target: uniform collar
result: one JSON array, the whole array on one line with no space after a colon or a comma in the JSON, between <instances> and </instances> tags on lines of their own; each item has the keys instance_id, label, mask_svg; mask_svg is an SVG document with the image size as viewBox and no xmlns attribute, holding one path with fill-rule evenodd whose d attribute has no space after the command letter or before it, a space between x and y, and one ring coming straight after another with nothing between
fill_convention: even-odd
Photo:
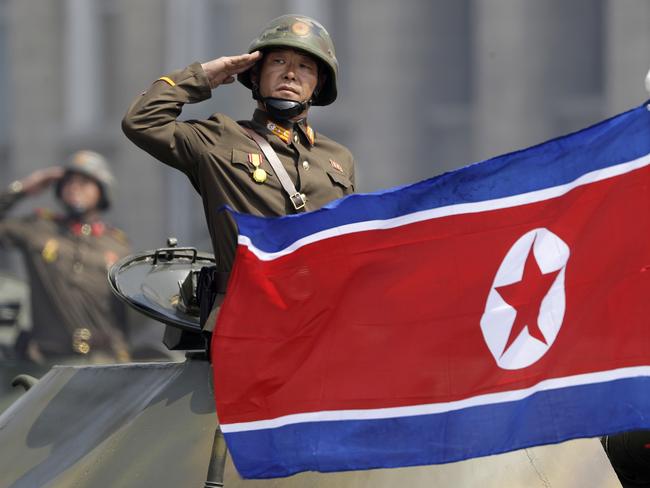
<instances>
[{"instance_id":1,"label":"uniform collar","mask_svg":"<svg viewBox=\"0 0 650 488\"><path fill-rule=\"evenodd\" d=\"M82 236L80 235L100 237L106 232L106 224L100 220L96 220L91 222L85 222L77 220L69 220L67 223L67 227L72 234L76 236Z\"/></svg>"},{"instance_id":2,"label":"uniform collar","mask_svg":"<svg viewBox=\"0 0 650 488\"><path fill-rule=\"evenodd\" d=\"M303 134L304 138L306 139L310 146L314 146L315 137L315 133L311 126L306 122L308 121L304 120L295 125L299 131Z\"/></svg>"},{"instance_id":3,"label":"uniform collar","mask_svg":"<svg viewBox=\"0 0 650 488\"><path fill-rule=\"evenodd\" d=\"M311 126L307 123L306 119L293 123L288 121L280 123L270 118L266 112L260 109L256 109L253 115L253 120L261 125L267 130L282 140L285 144L289 144L292 140L295 134L302 134L301 139L307 142L310 146L314 146L315 137L315 133Z\"/></svg>"}]
</instances>

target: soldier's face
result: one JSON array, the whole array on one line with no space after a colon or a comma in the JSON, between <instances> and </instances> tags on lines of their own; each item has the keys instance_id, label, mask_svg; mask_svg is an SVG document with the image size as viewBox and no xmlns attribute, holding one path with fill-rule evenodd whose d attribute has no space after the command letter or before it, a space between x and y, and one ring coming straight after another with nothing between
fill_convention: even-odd
<instances>
[{"instance_id":1,"label":"soldier's face","mask_svg":"<svg viewBox=\"0 0 650 488\"><path fill-rule=\"evenodd\" d=\"M278 49L267 52L262 61L259 84L260 94L264 97L274 97L298 101L307 101L311 96L318 83L318 64L311 56L292 49Z\"/></svg>"},{"instance_id":2,"label":"soldier's face","mask_svg":"<svg viewBox=\"0 0 650 488\"><path fill-rule=\"evenodd\" d=\"M94 210L99 203L101 196L101 190L98 184L92 179L77 173L67 175L61 189L61 199L68 207L78 209L84 211Z\"/></svg>"}]
</instances>

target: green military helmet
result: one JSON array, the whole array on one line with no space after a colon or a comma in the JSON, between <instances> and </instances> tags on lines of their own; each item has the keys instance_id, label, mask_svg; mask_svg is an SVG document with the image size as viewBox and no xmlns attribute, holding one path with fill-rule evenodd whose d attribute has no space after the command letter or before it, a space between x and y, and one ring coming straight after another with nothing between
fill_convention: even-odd
<instances>
[{"instance_id":1,"label":"green military helmet","mask_svg":"<svg viewBox=\"0 0 650 488\"><path fill-rule=\"evenodd\" d=\"M305 16L291 14L279 17L271 21L251 44L247 52L262 51L278 47L288 47L301 50L317 58L327 70L327 74L324 86L313 96L313 105L329 105L337 98L337 84L338 66L333 43L329 34L323 26L315 20ZM250 69L238 75L238 80L248 88L253 89L250 77Z\"/></svg>"},{"instance_id":2,"label":"green military helmet","mask_svg":"<svg viewBox=\"0 0 650 488\"><path fill-rule=\"evenodd\" d=\"M115 179L109 168L108 163L104 156L94 151L86 150L81 150L72 154L64 167L64 174L56 187L56 196L60 198L63 183L68 175L72 173L76 173L81 174L90 178L97 182L101 190L101 198L97 209L104 210L109 209L112 199L112 189L115 183Z\"/></svg>"}]
</instances>

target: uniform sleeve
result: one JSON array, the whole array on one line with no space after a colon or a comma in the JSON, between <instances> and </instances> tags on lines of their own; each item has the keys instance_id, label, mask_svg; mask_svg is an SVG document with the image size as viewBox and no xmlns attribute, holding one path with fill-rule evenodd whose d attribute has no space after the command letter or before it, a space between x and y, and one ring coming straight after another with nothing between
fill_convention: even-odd
<instances>
[{"instance_id":1,"label":"uniform sleeve","mask_svg":"<svg viewBox=\"0 0 650 488\"><path fill-rule=\"evenodd\" d=\"M16 191L11 189L11 186L9 189L1 193L0 194L0 220L4 220L6 215L15 204L26 196L26 194L20 190ZM19 182L13 183L15 184Z\"/></svg>"},{"instance_id":2,"label":"uniform sleeve","mask_svg":"<svg viewBox=\"0 0 650 488\"><path fill-rule=\"evenodd\" d=\"M206 140L201 122L193 121L182 122L177 120L185 103L198 103L211 97L211 91L207 77L199 63L195 63L184 69L174 72L155 81L147 91L135 99L129 108L122 122L122 128L126 136L134 143L160 161L182 171L188 175L193 184L197 187L195 165L205 147Z\"/></svg>"},{"instance_id":3,"label":"uniform sleeve","mask_svg":"<svg viewBox=\"0 0 650 488\"><path fill-rule=\"evenodd\" d=\"M6 218L7 214L14 205L26 195L21 192L5 191L0 196L0 247L5 247L18 244L22 239L25 234L29 232L29 223L20 219L10 219Z\"/></svg>"}]
</instances>

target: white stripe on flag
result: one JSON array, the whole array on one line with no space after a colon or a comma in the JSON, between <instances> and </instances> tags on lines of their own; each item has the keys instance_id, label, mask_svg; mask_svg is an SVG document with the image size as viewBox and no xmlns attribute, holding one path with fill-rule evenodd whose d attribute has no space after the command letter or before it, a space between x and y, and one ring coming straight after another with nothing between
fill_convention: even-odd
<instances>
[{"instance_id":1,"label":"white stripe on flag","mask_svg":"<svg viewBox=\"0 0 650 488\"><path fill-rule=\"evenodd\" d=\"M624 174L646 166L650 163L650 153L637 159L584 174L570 183L527 193L496 199L479 202L451 205L417 212L390 219L359 222L331 228L312 234L298 240L281 250L274 252L266 252L257 248L249 237L242 235L238 236L238 243L247 247L259 259L263 261L271 261L292 253L300 248L313 243L335 237L365 231L390 229L418 222L454 215L468 214L513 207L525 204L533 203L561 196L578 187Z\"/></svg>"},{"instance_id":2,"label":"white stripe on flag","mask_svg":"<svg viewBox=\"0 0 650 488\"><path fill-rule=\"evenodd\" d=\"M220 425L222 432L231 433L275 428L290 425L309 422L384 419L443 413L473 407L490 405L521 400L539 392L577 386L601 383L629 378L650 376L650 366L632 367L544 380L528 388L503 392L480 395L456 401L440 403L388 408L371 409L324 411L294 414L278 417L273 419Z\"/></svg>"}]
</instances>

